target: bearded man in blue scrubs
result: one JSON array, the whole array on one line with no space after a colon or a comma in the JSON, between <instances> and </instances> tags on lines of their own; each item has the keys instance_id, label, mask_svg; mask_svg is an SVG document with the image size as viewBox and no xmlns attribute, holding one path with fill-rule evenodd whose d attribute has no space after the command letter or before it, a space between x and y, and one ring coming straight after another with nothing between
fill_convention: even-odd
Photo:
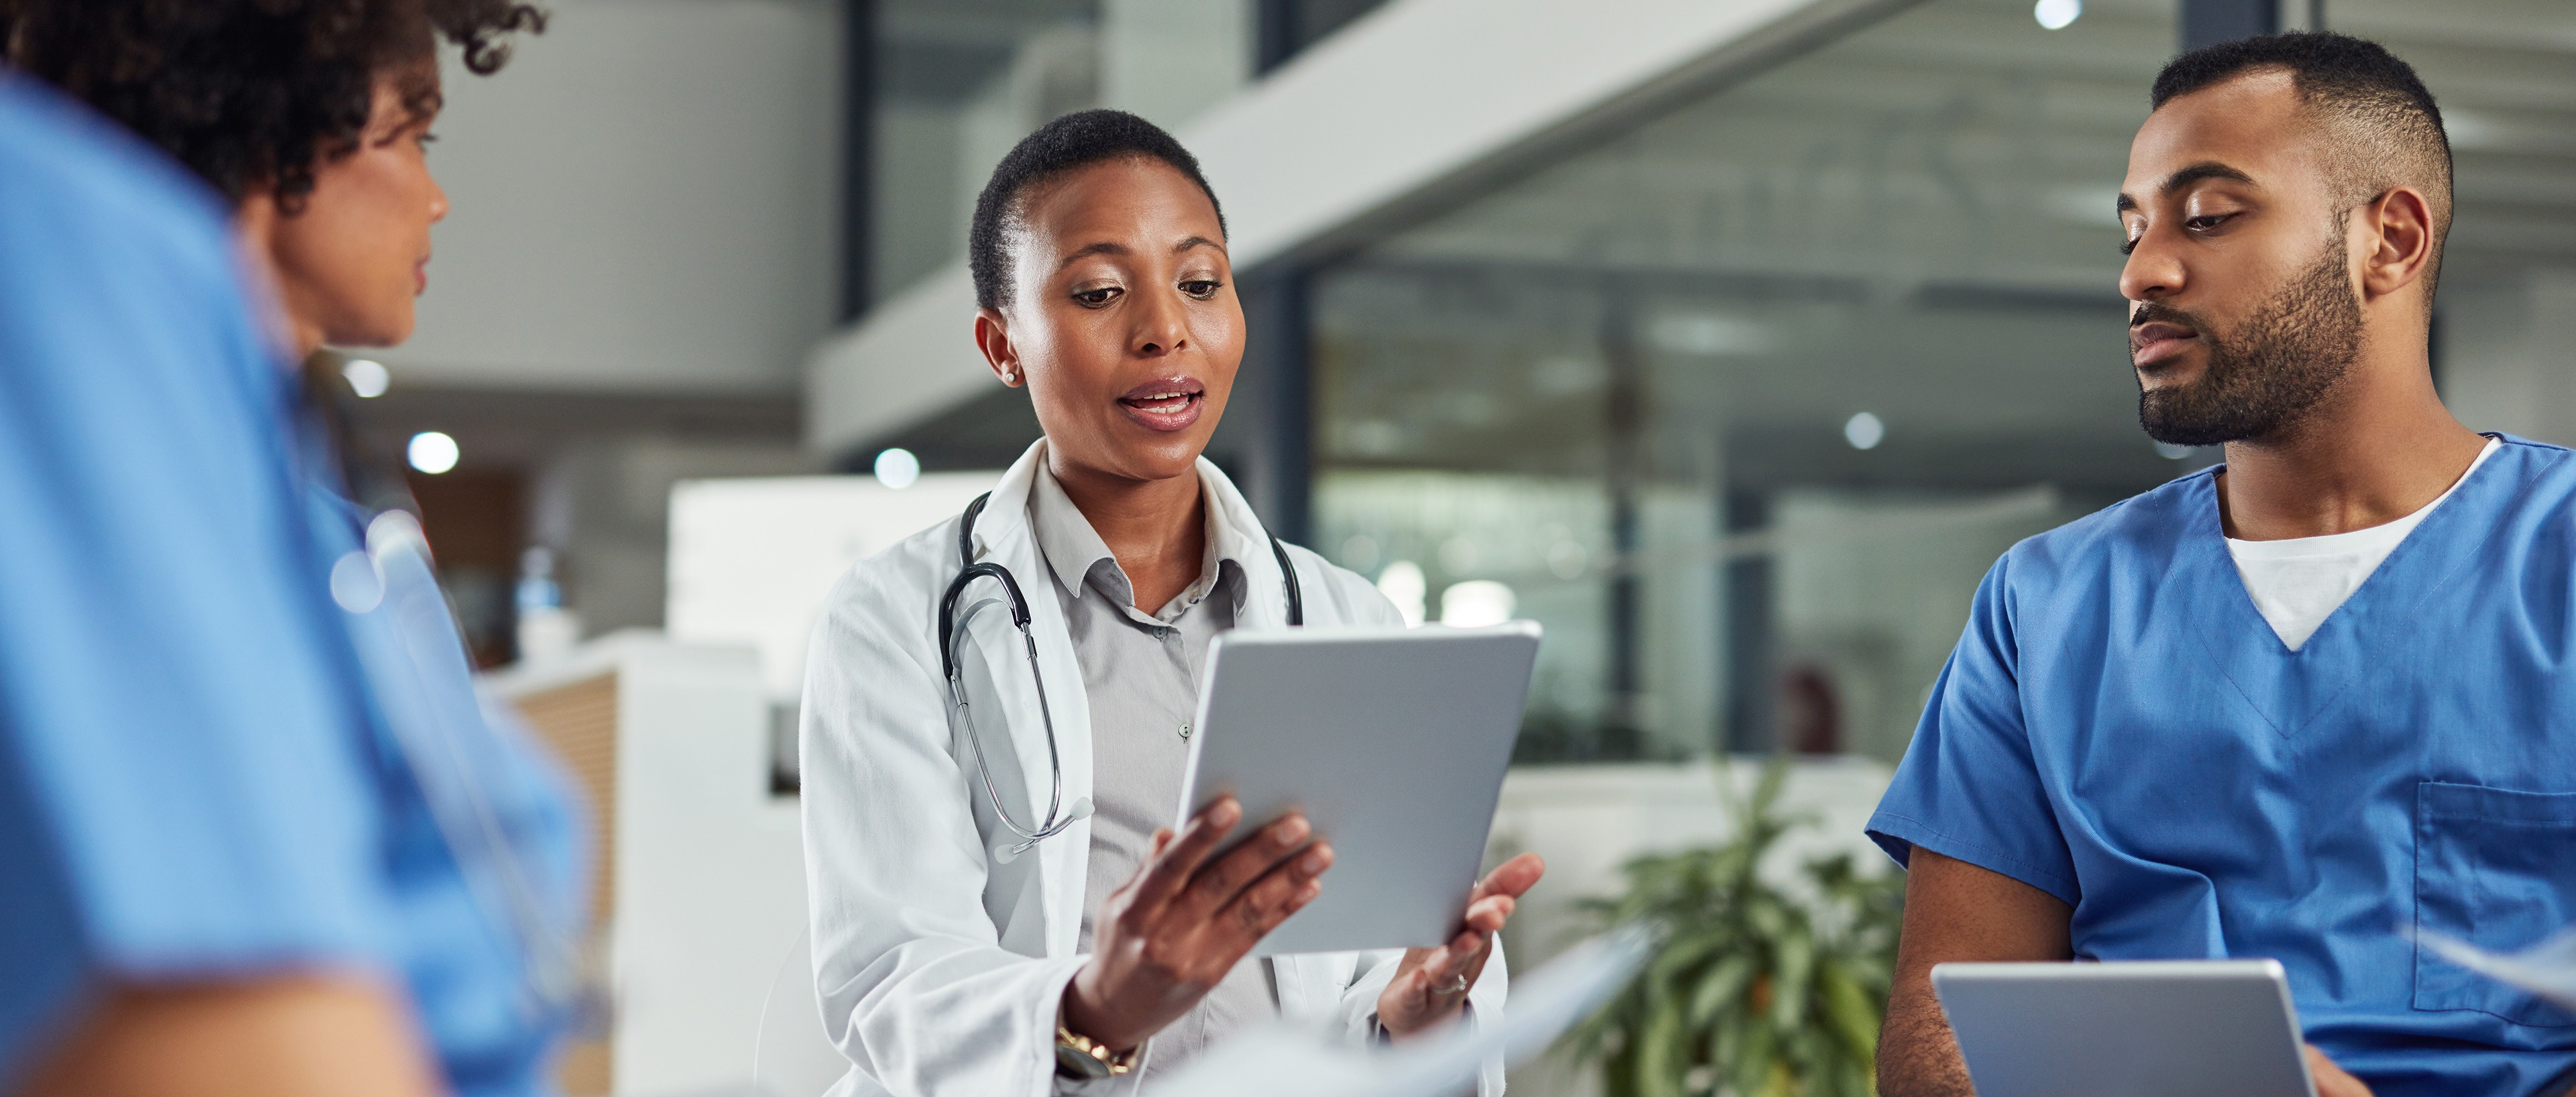
<instances>
[{"instance_id":1,"label":"bearded man in blue scrubs","mask_svg":"<svg viewBox=\"0 0 2576 1097\"><path fill-rule=\"evenodd\" d=\"M2420 952L2401 931L2418 926L2493 948L2520 948L2576 921L2576 456L2558 447L2471 432L2441 405L2428 368L2431 301L2452 203L2449 147L2435 103L2409 67L2374 44L2347 37L2300 33L2225 44L2178 57L2158 78L2118 201L2128 259L2121 279L2145 431L2169 444L2225 446L2225 462L2018 545L1991 569L1870 834L1910 871L1902 946L1878 1063L1887 1097L1973 1092L1927 976L1937 962L2271 957L2285 966L2323 1094L2562 1094L2576 1078L2576 1014Z\"/></svg>"}]
</instances>

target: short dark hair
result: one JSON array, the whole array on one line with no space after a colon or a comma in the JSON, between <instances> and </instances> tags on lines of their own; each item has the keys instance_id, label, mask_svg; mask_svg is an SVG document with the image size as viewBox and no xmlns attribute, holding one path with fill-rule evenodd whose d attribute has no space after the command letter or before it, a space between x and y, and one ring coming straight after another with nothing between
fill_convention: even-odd
<instances>
[{"instance_id":1,"label":"short dark hair","mask_svg":"<svg viewBox=\"0 0 2576 1097\"><path fill-rule=\"evenodd\" d=\"M269 192L291 211L312 188L317 165L355 150L369 120L379 79L395 76L408 109L424 117L440 105L434 57L439 37L462 47L464 66L479 75L497 71L508 58L510 33L542 31L544 12L514 0L0 0L0 38L11 64L61 87L170 153L237 205L255 189Z\"/></svg>"},{"instance_id":2,"label":"short dark hair","mask_svg":"<svg viewBox=\"0 0 2576 1097\"><path fill-rule=\"evenodd\" d=\"M2328 151L2337 203L2345 208L2367 201L2395 185L2414 185L2424 190L2432 207L2435 266L2451 219L2453 159L2439 107L2413 68L2376 42L2332 32L2291 32L2220 43L2184 53L2165 65L2151 88L2151 109L2161 108L2170 100L2241 76L2268 71L2287 72L2304 105L2329 130Z\"/></svg>"},{"instance_id":3,"label":"short dark hair","mask_svg":"<svg viewBox=\"0 0 2576 1097\"><path fill-rule=\"evenodd\" d=\"M1012 295L1012 254L1007 238L1024 211L1029 192L1078 169L1105 162L1135 159L1159 160L1184 176L1205 193L1217 213L1220 232L1225 228L1223 212L1195 157L1165 130L1137 115L1118 110L1094 109L1062 115L1025 137L999 162L978 197L969 230L969 264L979 307L997 308Z\"/></svg>"}]
</instances>

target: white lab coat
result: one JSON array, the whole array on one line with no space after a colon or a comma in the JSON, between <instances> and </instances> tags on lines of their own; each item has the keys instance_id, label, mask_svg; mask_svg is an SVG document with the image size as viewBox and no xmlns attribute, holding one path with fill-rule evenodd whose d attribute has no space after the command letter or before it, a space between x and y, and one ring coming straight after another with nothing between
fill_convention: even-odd
<instances>
[{"instance_id":1,"label":"white lab coat","mask_svg":"<svg viewBox=\"0 0 2576 1097\"><path fill-rule=\"evenodd\" d=\"M943 592L959 570L955 517L856 565L830 593L810 650L801 734L803 819L816 984L827 1033L855 1068L831 1091L838 1097L1039 1097L1060 1091L1052 1054L1062 989L1086 960L1076 949L1090 838L1087 818L1006 864L991 849L1012 836L992 814L941 673L935 625ZM1065 805L1091 794L1093 753L1087 696L1066 625L1028 521L1028 499L1043 440L1008 470L976 522L976 557L1006 565L1022 585L1059 739ZM1023 825L1044 819L1052 788L1045 731L1021 642L1008 626L973 629L959 661L997 787ZM1281 956L1274 965L1284 1015L1334 1027L1356 1042L1371 1038L1377 996L1396 970L1400 951ZM1197 465L1240 543L1219 546L1242 566L1248 597L1237 628L1284 628L1287 600L1275 558L1251 508L1212 462ZM1400 614L1366 579L1292 546L1308 624L1401 625ZM1501 1017L1508 978L1499 948L1470 996L1470 1017ZM1480 1097L1500 1097L1504 1080L1499 1060L1484 1067Z\"/></svg>"}]
</instances>

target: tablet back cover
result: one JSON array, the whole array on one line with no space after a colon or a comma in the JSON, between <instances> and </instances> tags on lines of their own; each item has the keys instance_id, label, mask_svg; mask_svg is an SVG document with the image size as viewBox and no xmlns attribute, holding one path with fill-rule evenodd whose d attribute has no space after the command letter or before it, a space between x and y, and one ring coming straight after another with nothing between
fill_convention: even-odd
<instances>
[{"instance_id":1,"label":"tablet back cover","mask_svg":"<svg viewBox=\"0 0 2576 1097\"><path fill-rule=\"evenodd\" d=\"M1331 841L1336 855L1319 897L1264 938L1252 955L1438 946L1455 933L1478 871L1522 714L1540 635L1535 622L1476 629L1305 629L1223 634L1211 649L1179 819L1230 790L1243 802L1244 820L1227 839L1228 845L1295 806L1304 808L1318 835Z\"/></svg>"},{"instance_id":2,"label":"tablet back cover","mask_svg":"<svg viewBox=\"0 0 2576 1097\"><path fill-rule=\"evenodd\" d=\"M2309 1097L2312 1091L2300 1050L2300 1033L2280 965L2270 960L2238 961L2119 961L2095 963L1947 963L1934 966L1935 991L1955 1034L1975 1088L1982 1097L2285 1097Z\"/></svg>"}]
</instances>

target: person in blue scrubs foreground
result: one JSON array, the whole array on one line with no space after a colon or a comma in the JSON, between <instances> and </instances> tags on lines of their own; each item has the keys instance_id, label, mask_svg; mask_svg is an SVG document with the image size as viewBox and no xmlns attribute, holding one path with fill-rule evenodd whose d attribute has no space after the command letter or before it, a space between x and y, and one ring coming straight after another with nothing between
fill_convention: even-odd
<instances>
[{"instance_id":1,"label":"person in blue scrubs foreground","mask_svg":"<svg viewBox=\"0 0 2576 1097\"><path fill-rule=\"evenodd\" d=\"M2225 445L2226 462L2014 546L1988 573L1903 764L1867 829L1909 872L1903 941L1878 1064L1887 1097L1973 1092L1927 979L1937 962L2269 957L2285 965L2323 1095L2558 1095L2576 1078L2576 1014L2451 965L2409 942L2410 926L2512 950L2576 922L2576 463L2566 449L2469 431L2439 403L2428 365L2429 314L2451 203L2450 157L2438 110L2410 68L2375 45L2339 35L2291 34L2220 45L2179 57L2158 77L2118 201L2129 256L2121 280L2146 432L2175 445Z\"/></svg>"},{"instance_id":2,"label":"person in blue scrubs foreground","mask_svg":"<svg viewBox=\"0 0 2576 1097\"><path fill-rule=\"evenodd\" d=\"M368 516L338 496L335 463L307 424L290 363L323 342L394 342L408 335L431 223L446 207L420 158L438 96L434 33L465 44L469 68L488 72L521 7L455 0L296 4L279 0L0 0L13 66L61 82L113 121L0 69L0 530L0 829L0 1093L521 1094L548 1092L549 1053L574 997L579 848L561 782L512 727L483 713L415 525L400 515ZM267 292L243 292L246 268Z\"/></svg>"},{"instance_id":3,"label":"person in blue scrubs foreground","mask_svg":"<svg viewBox=\"0 0 2576 1097\"><path fill-rule=\"evenodd\" d=\"M176 166L92 114L0 69L0 530L0 752L0 1091L75 1091L115 1060L137 1092L167 1092L192 1073L209 1091L248 1084L292 1093L295 1076L374 1063L351 1078L385 1093L421 1089L427 1075L404 1032L404 1006L381 964L364 760L350 731L360 710L290 476L279 372L237 283L233 251L215 198ZM229 1045L259 1062L235 1071L208 1046Z\"/></svg>"}]
</instances>

